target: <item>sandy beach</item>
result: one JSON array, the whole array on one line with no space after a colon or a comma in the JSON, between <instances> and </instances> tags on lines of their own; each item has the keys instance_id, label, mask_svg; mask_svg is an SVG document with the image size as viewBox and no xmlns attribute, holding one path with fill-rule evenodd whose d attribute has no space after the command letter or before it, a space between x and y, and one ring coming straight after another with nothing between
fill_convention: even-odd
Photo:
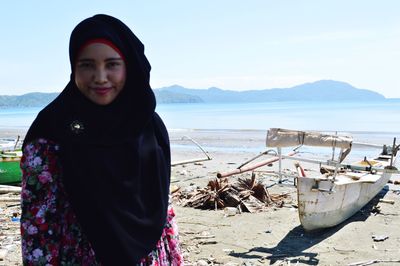
<instances>
[{"instance_id":1,"label":"sandy beach","mask_svg":"<svg viewBox=\"0 0 400 266\"><path fill-rule=\"evenodd\" d=\"M213 160L174 166L172 170L171 189L175 191L172 195L174 199L173 203L180 232L180 239L185 258L185 265L368 265L399 265L400 261L399 249L400 245L400 185L389 184L370 203L348 220L334 228L312 233L305 232L300 224L297 211L297 196L292 179L279 184L277 175L271 175L270 171L277 169L277 165L267 166L257 169L256 180L265 185L270 195L287 195L280 206L272 205L256 213L237 213L225 210L202 210L183 206L184 200L179 198L177 193L181 193L198 188L204 188L210 180L215 180L217 173L233 170L242 163L265 150L265 132L246 130L226 131L188 130L170 131L172 161L177 162L194 158L204 158L204 154L190 141L185 136L192 138L206 150ZM11 214L20 211L14 202L0 202L0 265L21 265L18 229L18 223L11 221ZM250 178L251 172L228 177L228 182L233 182L240 178ZM24 137L24 131L1 130L1 136L10 136L17 133ZM283 161L283 168L294 170L293 161ZM308 171L317 171L306 164L302 166ZM381 236L384 240L376 241L375 236Z\"/></svg>"}]
</instances>

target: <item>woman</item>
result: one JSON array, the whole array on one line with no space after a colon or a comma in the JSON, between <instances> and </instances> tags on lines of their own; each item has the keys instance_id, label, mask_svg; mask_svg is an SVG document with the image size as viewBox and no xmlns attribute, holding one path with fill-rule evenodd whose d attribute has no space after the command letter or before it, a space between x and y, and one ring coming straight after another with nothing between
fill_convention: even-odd
<instances>
[{"instance_id":1,"label":"woman","mask_svg":"<svg viewBox=\"0 0 400 266\"><path fill-rule=\"evenodd\" d=\"M150 65L144 54L144 46L125 24L115 18L105 15L96 15L79 23L71 34L69 52L71 67L71 78L65 89L56 99L40 112L28 132L23 147L24 155L20 163L23 171L21 225L23 261L27 265L99 265L183 265L182 256L179 249L173 211L168 202L170 171L170 154L168 134L163 122L155 112L155 97L149 85Z\"/></svg>"}]
</instances>

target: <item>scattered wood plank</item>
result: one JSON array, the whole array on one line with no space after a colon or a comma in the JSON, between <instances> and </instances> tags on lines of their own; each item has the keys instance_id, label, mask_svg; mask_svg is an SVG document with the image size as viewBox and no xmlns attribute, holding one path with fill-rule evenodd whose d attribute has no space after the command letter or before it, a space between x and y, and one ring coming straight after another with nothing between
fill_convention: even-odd
<instances>
[{"instance_id":1,"label":"scattered wood plank","mask_svg":"<svg viewBox=\"0 0 400 266\"><path fill-rule=\"evenodd\" d=\"M373 264L378 263L390 263L395 262L399 263L400 262L400 258L399 260L389 260L373 259L375 260L365 261L357 262L349 264L347 265L350 266L364 266Z\"/></svg>"},{"instance_id":2,"label":"scattered wood plank","mask_svg":"<svg viewBox=\"0 0 400 266\"><path fill-rule=\"evenodd\" d=\"M215 235L201 235L193 237L193 239L206 239L215 238Z\"/></svg>"},{"instance_id":3,"label":"scattered wood plank","mask_svg":"<svg viewBox=\"0 0 400 266\"><path fill-rule=\"evenodd\" d=\"M6 185L0 185L0 194L13 193L20 193L21 191L21 187L12 186Z\"/></svg>"},{"instance_id":4,"label":"scattered wood plank","mask_svg":"<svg viewBox=\"0 0 400 266\"><path fill-rule=\"evenodd\" d=\"M203 245L217 244L217 241L213 240L209 241L202 241L198 242L198 244Z\"/></svg>"},{"instance_id":5,"label":"scattered wood plank","mask_svg":"<svg viewBox=\"0 0 400 266\"><path fill-rule=\"evenodd\" d=\"M393 200L379 199L379 202L391 204L394 204L396 202Z\"/></svg>"},{"instance_id":6,"label":"scattered wood plank","mask_svg":"<svg viewBox=\"0 0 400 266\"><path fill-rule=\"evenodd\" d=\"M20 202L21 200L21 198L19 197L0 197L0 202Z\"/></svg>"}]
</instances>

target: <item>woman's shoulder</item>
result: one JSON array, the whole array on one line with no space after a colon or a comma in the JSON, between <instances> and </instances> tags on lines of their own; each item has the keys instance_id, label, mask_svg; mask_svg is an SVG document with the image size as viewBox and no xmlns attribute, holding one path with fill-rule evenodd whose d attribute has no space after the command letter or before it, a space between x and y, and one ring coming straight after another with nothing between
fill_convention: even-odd
<instances>
[{"instance_id":1,"label":"woman's shoulder","mask_svg":"<svg viewBox=\"0 0 400 266\"><path fill-rule=\"evenodd\" d=\"M34 139L26 143L26 146L30 145L31 146L48 146L53 147L58 149L59 144L54 141L44 138L36 138L38 139Z\"/></svg>"},{"instance_id":2,"label":"woman's shoulder","mask_svg":"<svg viewBox=\"0 0 400 266\"><path fill-rule=\"evenodd\" d=\"M54 142L54 141L43 138L38 138L30 141L25 144L23 149L23 153L25 156L29 156L40 153L46 153L44 154L53 153L57 153L59 149L59 147L58 143Z\"/></svg>"},{"instance_id":3,"label":"woman's shoulder","mask_svg":"<svg viewBox=\"0 0 400 266\"><path fill-rule=\"evenodd\" d=\"M38 138L40 139L35 139L27 143L24 147L23 151L23 155L21 159L20 166L24 174L23 175L25 179L31 176L37 178L37 175L42 174L45 172L54 173L58 172L59 166L59 155L58 157L59 146L54 142L46 139Z\"/></svg>"}]
</instances>

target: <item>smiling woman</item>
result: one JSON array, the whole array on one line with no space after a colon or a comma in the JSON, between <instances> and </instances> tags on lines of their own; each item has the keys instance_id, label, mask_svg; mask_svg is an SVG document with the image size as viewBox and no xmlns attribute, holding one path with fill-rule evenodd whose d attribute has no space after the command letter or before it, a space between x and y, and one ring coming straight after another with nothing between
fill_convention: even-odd
<instances>
[{"instance_id":1,"label":"smiling woman","mask_svg":"<svg viewBox=\"0 0 400 266\"><path fill-rule=\"evenodd\" d=\"M178 242L178 236L172 207L169 203L169 185L171 168L169 137L163 122L155 111L155 96L149 84L150 66L144 53L144 46L124 23L115 18L105 15L97 15L80 22L72 32L70 42L71 79L62 93L39 113L25 137L21 167L23 172L21 228L24 265L182 265L183 261Z\"/></svg>"}]
</instances>

